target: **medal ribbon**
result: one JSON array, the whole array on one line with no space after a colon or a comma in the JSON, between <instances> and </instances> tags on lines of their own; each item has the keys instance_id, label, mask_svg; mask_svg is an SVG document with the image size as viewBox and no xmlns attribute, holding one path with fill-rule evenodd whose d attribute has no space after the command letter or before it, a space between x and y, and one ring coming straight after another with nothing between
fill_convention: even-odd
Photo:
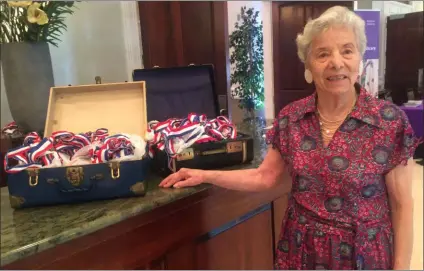
<instances>
[{"instance_id":1,"label":"medal ribbon","mask_svg":"<svg viewBox=\"0 0 424 271\"><path fill-rule=\"evenodd\" d=\"M4 127L3 127L1 132L4 134L8 135L12 135L18 131L19 129L19 128L15 122L11 122L8 124Z\"/></svg>"},{"instance_id":2,"label":"medal ribbon","mask_svg":"<svg viewBox=\"0 0 424 271\"><path fill-rule=\"evenodd\" d=\"M14 173L29 168L39 168L50 165L54 158L54 153L57 152L58 156L63 165L63 161L59 154L60 153L66 154L71 158L78 150L85 146L91 145L95 142L101 142L100 146L98 144L89 151L92 163L100 163L108 161L112 159L134 154L134 147L128 137L120 134L109 136L108 129L102 128L93 132L89 132L81 134L76 134L66 131L57 131L47 138L41 139L38 134L34 132L27 135L23 142L22 146L11 150L5 155L4 164L5 171L8 173ZM17 160L19 165L12 167L8 164L11 159Z\"/></svg>"},{"instance_id":3,"label":"medal ribbon","mask_svg":"<svg viewBox=\"0 0 424 271\"><path fill-rule=\"evenodd\" d=\"M190 113L186 119L169 119L163 122L155 121L149 122L147 132L147 139L150 144L149 154L152 158L153 154L152 146L155 145L160 150L165 151L168 155L170 166L173 159L180 153L195 143L201 143L214 141L218 141L226 139L235 139L237 136L237 132L235 127L225 116L219 116L215 119L207 120L206 114L198 115L194 113Z\"/></svg>"}]
</instances>

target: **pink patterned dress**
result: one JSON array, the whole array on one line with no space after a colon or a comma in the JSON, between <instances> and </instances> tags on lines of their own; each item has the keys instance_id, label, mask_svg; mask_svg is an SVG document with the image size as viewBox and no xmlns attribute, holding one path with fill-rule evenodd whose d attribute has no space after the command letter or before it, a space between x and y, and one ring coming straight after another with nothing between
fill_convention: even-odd
<instances>
[{"instance_id":1,"label":"pink patterned dress","mask_svg":"<svg viewBox=\"0 0 424 271\"><path fill-rule=\"evenodd\" d=\"M392 269L393 235L387 191L384 175L400 163L406 164L407 159L411 157L418 143L404 112L390 102L372 97L357 84L358 100L353 110L335 134L328 146L324 147L321 136L319 120L316 114L316 94L295 102L282 109L275 121L273 127L267 134L267 143L279 150L291 174L293 184L290 198L276 252L275 269L369 269Z\"/></svg>"}]
</instances>

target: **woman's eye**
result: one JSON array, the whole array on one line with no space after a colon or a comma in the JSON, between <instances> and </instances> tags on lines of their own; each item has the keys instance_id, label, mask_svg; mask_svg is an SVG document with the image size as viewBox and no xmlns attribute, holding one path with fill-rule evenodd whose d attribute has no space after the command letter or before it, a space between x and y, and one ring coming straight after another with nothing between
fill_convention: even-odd
<instances>
[{"instance_id":1,"label":"woman's eye","mask_svg":"<svg viewBox=\"0 0 424 271\"><path fill-rule=\"evenodd\" d=\"M346 50L345 49L344 54L350 54L354 52L351 50Z\"/></svg>"},{"instance_id":2,"label":"woman's eye","mask_svg":"<svg viewBox=\"0 0 424 271\"><path fill-rule=\"evenodd\" d=\"M328 56L328 54L326 53L322 53L317 56L320 58L324 58Z\"/></svg>"}]
</instances>

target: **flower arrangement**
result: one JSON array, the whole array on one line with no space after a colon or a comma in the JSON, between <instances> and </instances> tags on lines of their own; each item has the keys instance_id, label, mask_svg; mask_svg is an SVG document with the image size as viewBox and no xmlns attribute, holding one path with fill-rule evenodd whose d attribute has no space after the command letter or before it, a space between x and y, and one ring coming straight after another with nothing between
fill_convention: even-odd
<instances>
[{"instance_id":1,"label":"flower arrangement","mask_svg":"<svg viewBox=\"0 0 424 271\"><path fill-rule=\"evenodd\" d=\"M58 36L68 29L65 23L65 14L74 14L74 1L0 1L0 43L35 42L45 41L57 47L60 40Z\"/></svg>"}]
</instances>

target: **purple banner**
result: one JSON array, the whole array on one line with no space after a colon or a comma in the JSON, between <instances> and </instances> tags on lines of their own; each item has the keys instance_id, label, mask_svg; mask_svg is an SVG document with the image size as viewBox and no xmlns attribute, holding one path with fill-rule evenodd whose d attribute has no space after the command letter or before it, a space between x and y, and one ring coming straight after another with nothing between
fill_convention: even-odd
<instances>
[{"instance_id":1,"label":"purple banner","mask_svg":"<svg viewBox=\"0 0 424 271\"><path fill-rule=\"evenodd\" d=\"M380 11L376 10L356 10L355 13L359 15L365 22L365 27L367 39L367 48L364 56L364 60L373 59L379 59L379 40L380 18Z\"/></svg>"},{"instance_id":2,"label":"purple banner","mask_svg":"<svg viewBox=\"0 0 424 271\"><path fill-rule=\"evenodd\" d=\"M367 45L363 60L361 64L361 68L359 82L371 95L377 97L379 88L379 41L380 19L380 11L376 10L358 10L354 11L365 21L365 28L367 39Z\"/></svg>"}]
</instances>

